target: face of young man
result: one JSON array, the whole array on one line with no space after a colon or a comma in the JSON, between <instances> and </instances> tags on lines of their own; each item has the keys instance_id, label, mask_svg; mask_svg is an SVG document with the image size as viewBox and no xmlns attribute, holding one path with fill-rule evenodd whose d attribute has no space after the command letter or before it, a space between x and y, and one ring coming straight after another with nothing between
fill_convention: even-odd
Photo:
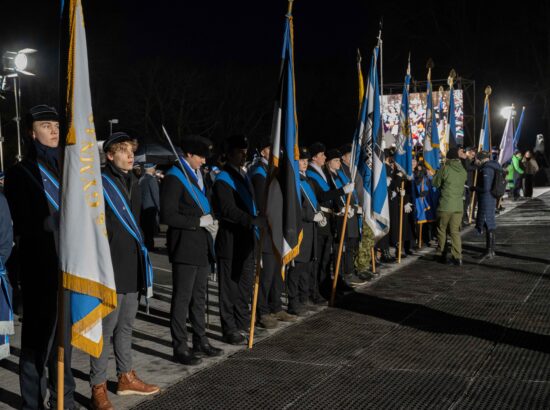
<instances>
[{"instance_id":1,"label":"face of young man","mask_svg":"<svg viewBox=\"0 0 550 410\"><path fill-rule=\"evenodd\" d=\"M263 148L261 152L260 153L262 157L268 160L269 160L271 147L269 146L264 148Z\"/></svg>"},{"instance_id":2,"label":"face of young man","mask_svg":"<svg viewBox=\"0 0 550 410\"><path fill-rule=\"evenodd\" d=\"M348 166L350 165L351 157L351 152L344 154L341 158L344 164L348 165Z\"/></svg>"},{"instance_id":3,"label":"face of young man","mask_svg":"<svg viewBox=\"0 0 550 410\"><path fill-rule=\"evenodd\" d=\"M325 164L326 160L326 156L324 152L321 152L312 157L312 162L321 167Z\"/></svg>"},{"instance_id":4,"label":"face of young man","mask_svg":"<svg viewBox=\"0 0 550 410\"><path fill-rule=\"evenodd\" d=\"M185 158L186 160L189 164L192 169L195 170L199 169L202 165L204 165L206 161L206 158L195 154L186 154Z\"/></svg>"},{"instance_id":5,"label":"face of young man","mask_svg":"<svg viewBox=\"0 0 550 410\"><path fill-rule=\"evenodd\" d=\"M33 140L36 140L43 145L52 148L58 147L59 143L59 121L34 121L32 127L32 136Z\"/></svg>"},{"instance_id":6,"label":"face of young man","mask_svg":"<svg viewBox=\"0 0 550 410\"><path fill-rule=\"evenodd\" d=\"M307 170L308 164L308 159L300 159L299 162L299 171L301 172L305 172Z\"/></svg>"},{"instance_id":7,"label":"face of young man","mask_svg":"<svg viewBox=\"0 0 550 410\"><path fill-rule=\"evenodd\" d=\"M328 161L328 165L331 170L336 171L340 169L341 167L341 163L340 158L335 158Z\"/></svg>"},{"instance_id":8,"label":"face of young man","mask_svg":"<svg viewBox=\"0 0 550 410\"><path fill-rule=\"evenodd\" d=\"M106 155L107 159L112 162L115 166L124 172L132 171L134 163L134 147L129 143L122 143L120 147L115 151L109 151Z\"/></svg>"},{"instance_id":9,"label":"face of young man","mask_svg":"<svg viewBox=\"0 0 550 410\"><path fill-rule=\"evenodd\" d=\"M227 156L227 161L232 165L236 167L240 167L244 166L246 160L247 150L248 149L233 149Z\"/></svg>"}]
</instances>

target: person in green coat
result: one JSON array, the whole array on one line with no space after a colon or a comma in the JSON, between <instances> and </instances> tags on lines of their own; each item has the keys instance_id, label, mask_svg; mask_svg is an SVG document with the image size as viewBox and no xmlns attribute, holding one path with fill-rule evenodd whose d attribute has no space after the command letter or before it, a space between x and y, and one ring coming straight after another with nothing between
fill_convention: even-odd
<instances>
[{"instance_id":1,"label":"person in green coat","mask_svg":"<svg viewBox=\"0 0 550 410\"><path fill-rule=\"evenodd\" d=\"M448 230L451 241L451 251L452 257L449 263L458 266L462 266L462 252L460 232L461 221L463 214L464 186L467 179L467 173L462 164L459 158L457 148L453 147L449 149L445 162L435 175L433 181L433 185L440 189L440 196L437 214L438 252L441 258L442 262L446 262L446 255L445 248Z\"/></svg>"},{"instance_id":2,"label":"person in green coat","mask_svg":"<svg viewBox=\"0 0 550 410\"><path fill-rule=\"evenodd\" d=\"M514 201L518 200L520 196L521 183L521 179L524 173L524 170L521 165L522 155L520 151L516 150L507 169L508 173L506 179L508 182L507 187L512 195Z\"/></svg>"}]
</instances>

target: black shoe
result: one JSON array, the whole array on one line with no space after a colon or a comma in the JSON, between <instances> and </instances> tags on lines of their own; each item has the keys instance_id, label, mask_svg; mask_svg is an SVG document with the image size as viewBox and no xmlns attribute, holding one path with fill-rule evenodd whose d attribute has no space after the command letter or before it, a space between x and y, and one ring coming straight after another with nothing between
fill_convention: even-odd
<instances>
[{"instance_id":1,"label":"black shoe","mask_svg":"<svg viewBox=\"0 0 550 410\"><path fill-rule=\"evenodd\" d=\"M389 250L386 249L382 251L381 261L384 263L395 263L396 261L396 259L390 255L390 254Z\"/></svg>"},{"instance_id":2,"label":"black shoe","mask_svg":"<svg viewBox=\"0 0 550 410\"><path fill-rule=\"evenodd\" d=\"M373 276L372 272L364 271L363 272L359 272L356 274L358 278L364 281L368 281L372 280Z\"/></svg>"},{"instance_id":3,"label":"black shoe","mask_svg":"<svg viewBox=\"0 0 550 410\"><path fill-rule=\"evenodd\" d=\"M270 333L265 329L258 326L254 326L254 336L257 337L265 336L266 335ZM245 329L247 330L241 330L241 334L247 339L249 338L250 332L250 328Z\"/></svg>"},{"instance_id":4,"label":"black shoe","mask_svg":"<svg viewBox=\"0 0 550 410\"><path fill-rule=\"evenodd\" d=\"M416 254L411 250L413 249L405 249L405 254L408 255L412 256Z\"/></svg>"},{"instance_id":5,"label":"black shoe","mask_svg":"<svg viewBox=\"0 0 550 410\"><path fill-rule=\"evenodd\" d=\"M180 351L176 353L174 353L174 361L175 361L182 364L192 366L202 363L202 359L198 357L192 352L189 350L183 350L185 351Z\"/></svg>"},{"instance_id":6,"label":"black shoe","mask_svg":"<svg viewBox=\"0 0 550 410\"><path fill-rule=\"evenodd\" d=\"M224 351L222 349L214 347L207 342L205 343L198 344L193 346L192 352L194 353L196 357L202 357L206 356L211 357L215 357L223 355Z\"/></svg>"},{"instance_id":7,"label":"black shoe","mask_svg":"<svg viewBox=\"0 0 550 410\"><path fill-rule=\"evenodd\" d=\"M228 344L235 345L245 345L246 343L246 337L241 334L241 332L236 331L223 335L223 341Z\"/></svg>"},{"instance_id":8,"label":"black shoe","mask_svg":"<svg viewBox=\"0 0 550 410\"><path fill-rule=\"evenodd\" d=\"M453 257L451 257L447 264L450 265L459 266L459 267L463 266L463 263L461 259L456 259Z\"/></svg>"},{"instance_id":9,"label":"black shoe","mask_svg":"<svg viewBox=\"0 0 550 410\"><path fill-rule=\"evenodd\" d=\"M363 284L367 281L365 280L363 280L357 276L352 274L348 274L350 275L344 275L343 278L344 281L347 285L351 286L355 286Z\"/></svg>"}]
</instances>

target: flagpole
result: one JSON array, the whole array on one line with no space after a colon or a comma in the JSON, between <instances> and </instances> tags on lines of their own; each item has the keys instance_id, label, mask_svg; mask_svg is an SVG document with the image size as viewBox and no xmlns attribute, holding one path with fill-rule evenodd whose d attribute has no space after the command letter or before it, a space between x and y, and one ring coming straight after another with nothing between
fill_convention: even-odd
<instances>
[{"instance_id":1,"label":"flagpole","mask_svg":"<svg viewBox=\"0 0 550 410\"><path fill-rule=\"evenodd\" d=\"M422 246L422 230L423 224L419 223L419 242L418 247L421 248Z\"/></svg>"},{"instance_id":2,"label":"flagpole","mask_svg":"<svg viewBox=\"0 0 550 410\"><path fill-rule=\"evenodd\" d=\"M261 227L260 230L259 244L257 248L256 264L256 268L254 282L253 297L251 309L251 318L249 330L249 337L248 348L252 349L254 341L254 335L256 316L261 268L261 264L262 246L265 233L265 228ZM269 181L272 177L274 152L271 149L270 158L270 173L266 179L266 183L264 189L265 193L264 197L266 199L269 185ZM290 20L290 41L293 42L292 25L292 9L294 0L288 0L288 8L286 18ZM266 205L265 202L260 206L264 209L260 209L260 215L265 216L265 209ZM283 264L281 274L284 275L284 266ZM281 70L285 61L283 58ZM295 76L293 72L291 76Z\"/></svg>"},{"instance_id":3,"label":"flagpole","mask_svg":"<svg viewBox=\"0 0 550 410\"><path fill-rule=\"evenodd\" d=\"M332 287L330 303L331 306L334 306L336 291L337 282L339 273L340 266L344 240L347 226L348 213L352 195L354 191L348 193L346 201L345 208L344 217L342 225L342 230L340 238L338 253L337 258Z\"/></svg>"},{"instance_id":4,"label":"flagpole","mask_svg":"<svg viewBox=\"0 0 550 410\"><path fill-rule=\"evenodd\" d=\"M472 222L473 214L476 193L475 189L472 193L471 201L470 202L468 220L469 224L473 223ZM485 89L485 101L484 106L489 104L489 97L492 91L491 87L487 86ZM473 186L475 187L477 185L478 169L476 169L474 175ZM477 152L482 151L482 141L478 141L478 148ZM490 125L489 128L489 136L484 136L484 138L489 137L490 139ZM487 122L489 119L489 111L487 114ZM481 125L484 127L484 124Z\"/></svg>"},{"instance_id":5,"label":"flagpole","mask_svg":"<svg viewBox=\"0 0 550 410\"><path fill-rule=\"evenodd\" d=\"M372 269L373 273L376 273L376 266L375 251L374 246L370 248L371 252L371 257Z\"/></svg>"}]
</instances>

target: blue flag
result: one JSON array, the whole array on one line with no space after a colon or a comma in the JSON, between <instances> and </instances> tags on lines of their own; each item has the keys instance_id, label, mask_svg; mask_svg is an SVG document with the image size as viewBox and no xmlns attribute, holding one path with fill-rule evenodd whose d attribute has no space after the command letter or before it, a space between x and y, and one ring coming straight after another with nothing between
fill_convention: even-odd
<instances>
[{"instance_id":1,"label":"blue flag","mask_svg":"<svg viewBox=\"0 0 550 410\"><path fill-rule=\"evenodd\" d=\"M436 119L434 113L433 98L431 78L431 68L428 72L427 93L426 124L426 130L423 148L424 161L427 168L431 170L435 170L439 169L440 148L439 136Z\"/></svg>"},{"instance_id":2,"label":"blue flag","mask_svg":"<svg viewBox=\"0 0 550 410\"><path fill-rule=\"evenodd\" d=\"M490 125L489 116L489 99L487 95L485 99L483 118L478 148L478 151L491 151L490 140L490 132L489 123Z\"/></svg>"},{"instance_id":3,"label":"blue flag","mask_svg":"<svg viewBox=\"0 0 550 410\"><path fill-rule=\"evenodd\" d=\"M519 122L513 137L513 147L514 151L518 148L518 144L520 140L521 136L522 127L524 116L525 111L525 107L523 107Z\"/></svg>"},{"instance_id":4,"label":"blue flag","mask_svg":"<svg viewBox=\"0 0 550 410\"><path fill-rule=\"evenodd\" d=\"M280 260L283 265L290 263L300 252L300 246L303 236L301 209L301 192L299 172L298 127L296 110L293 42L294 37L293 24L293 18L289 11L286 19L281 68L279 80L279 89L278 98L275 105L272 129L272 141L270 173L267 178L267 195L265 209L262 203L259 207L264 208L269 222L273 246Z\"/></svg>"},{"instance_id":5,"label":"blue flag","mask_svg":"<svg viewBox=\"0 0 550 410\"><path fill-rule=\"evenodd\" d=\"M389 232L389 204L387 192L387 180L384 153L382 147L382 134L380 104L380 93L378 79L378 60L379 48L377 45L373 52L367 87L362 106L359 125L355 136L358 140L360 150L357 161L358 170L363 180L363 212L365 216L365 220L373 232L375 238L380 238Z\"/></svg>"},{"instance_id":6,"label":"blue flag","mask_svg":"<svg viewBox=\"0 0 550 410\"><path fill-rule=\"evenodd\" d=\"M395 164L406 175L409 180L412 178L412 141L409 122L409 86L411 77L410 72L410 58L409 58L402 96L400 116L400 128L396 141Z\"/></svg>"}]
</instances>

